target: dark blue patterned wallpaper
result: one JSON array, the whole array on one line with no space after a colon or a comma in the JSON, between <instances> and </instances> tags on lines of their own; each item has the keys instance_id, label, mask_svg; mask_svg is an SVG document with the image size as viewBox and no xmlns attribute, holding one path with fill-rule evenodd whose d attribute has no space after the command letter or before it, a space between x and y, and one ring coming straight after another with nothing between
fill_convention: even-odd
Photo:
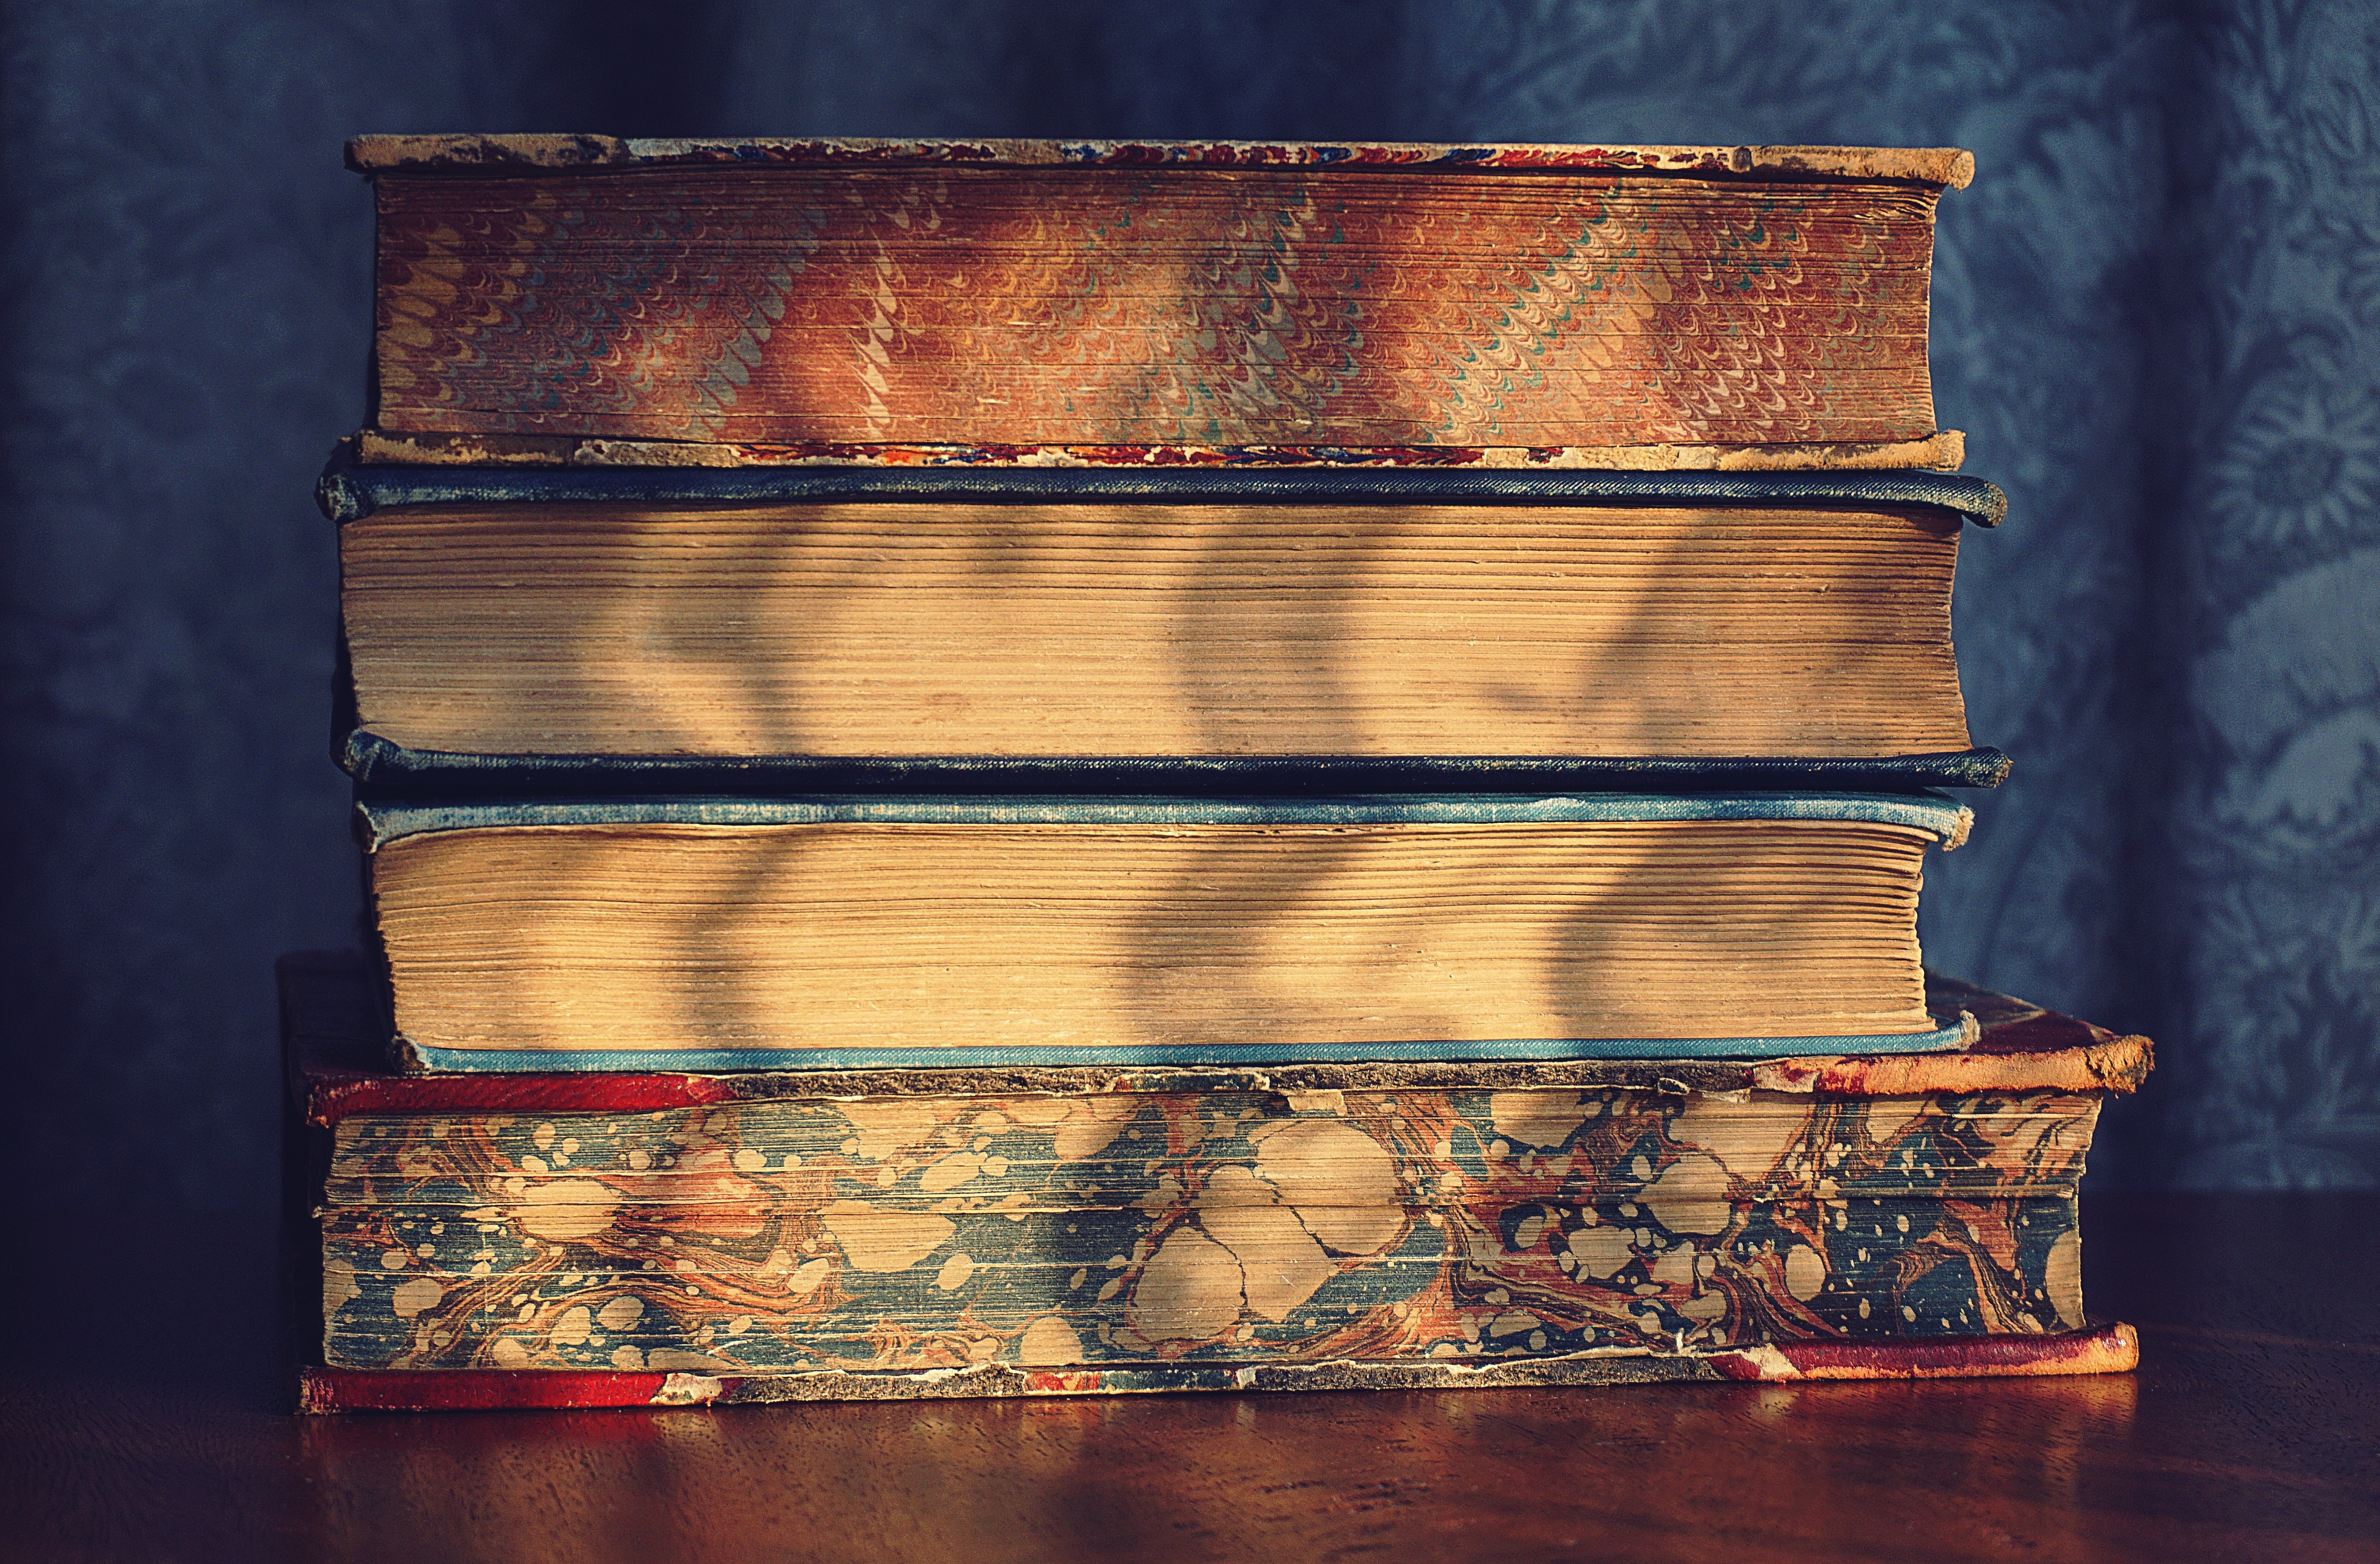
<instances>
[{"instance_id":1,"label":"dark blue patterned wallpaper","mask_svg":"<svg viewBox=\"0 0 2380 1564\"><path fill-rule=\"evenodd\" d=\"M307 495L327 445L359 421L370 211L336 149L355 130L590 128L634 133L1017 134L1960 144L1978 153L1978 182L1944 202L1933 336L1942 422L1970 434L1969 467L2010 491L2010 525L1969 539L1957 617L1976 733L2020 764L1929 888L1928 956L1978 980L2158 1037L2164 1068L2149 1094L2111 1116L2097 1164L2104 1182L2239 1187L2373 1184L2380 1176L2380 10L2368 4L2125 5L2121 0L1666 0L1655 3L1088 4L1087 0L549 6L521 1L18 0L1 13L0 481L6 497L4 764L9 1028L18 1072L6 1145L66 1201L220 1208L256 1203L272 1177L272 955L352 938L358 899L338 777L324 756L334 575L331 536Z\"/></svg>"}]
</instances>

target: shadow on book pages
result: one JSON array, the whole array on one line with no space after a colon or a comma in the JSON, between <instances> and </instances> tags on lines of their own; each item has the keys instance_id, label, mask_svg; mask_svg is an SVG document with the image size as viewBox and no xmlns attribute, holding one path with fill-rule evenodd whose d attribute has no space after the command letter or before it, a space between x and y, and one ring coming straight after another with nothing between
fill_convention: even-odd
<instances>
[{"instance_id":1,"label":"shadow on book pages","mask_svg":"<svg viewBox=\"0 0 2380 1564\"><path fill-rule=\"evenodd\" d=\"M357 808L398 1045L412 1066L440 1069L847 1069L1018 1064L1148 1065L1714 1056L1955 1048L1973 1038L1973 1020L1928 1010L1915 932L1925 853L1962 841L1972 812L1937 794L1581 794L1573 796L1415 795L1281 800L980 796L365 802Z\"/></svg>"}]
</instances>

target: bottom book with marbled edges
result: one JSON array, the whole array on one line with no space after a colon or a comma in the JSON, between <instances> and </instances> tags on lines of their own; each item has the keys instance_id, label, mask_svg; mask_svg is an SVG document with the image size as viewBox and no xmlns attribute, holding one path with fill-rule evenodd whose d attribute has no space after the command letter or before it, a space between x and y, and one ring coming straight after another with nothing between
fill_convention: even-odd
<instances>
[{"instance_id":1,"label":"bottom book with marbled edges","mask_svg":"<svg viewBox=\"0 0 2380 1564\"><path fill-rule=\"evenodd\" d=\"M2099 1106L2145 1074L2148 1045L1974 989L1936 985L1979 1022L1978 1040L1960 1053L1730 1061L1380 1062L1198 1072L1051 1070L424 1077L376 1067L370 992L359 962L284 963L285 1020L292 1059L292 1225L309 1353L300 1397L307 1409L656 1405L801 1399L1461 1387L2103 1372L2131 1366L2131 1334L2084 1318L2076 1191Z\"/></svg>"}]
</instances>

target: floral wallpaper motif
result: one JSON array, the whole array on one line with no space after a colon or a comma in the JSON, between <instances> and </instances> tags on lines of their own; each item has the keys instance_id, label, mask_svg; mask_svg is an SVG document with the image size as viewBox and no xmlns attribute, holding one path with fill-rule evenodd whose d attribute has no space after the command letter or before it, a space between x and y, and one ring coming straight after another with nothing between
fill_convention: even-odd
<instances>
[{"instance_id":1,"label":"floral wallpaper motif","mask_svg":"<svg viewBox=\"0 0 2380 1564\"><path fill-rule=\"evenodd\" d=\"M2168 840L2175 898L2165 932L2184 1008L2174 1061L2175 1180L2191 1186L2369 1186L2380 1173L2380 9L2276 1L2225 11L2196 40L2205 110L2175 118L2176 162L2194 174L2179 194L2176 231L2195 266L2177 367L2187 403L2178 434L2173 672L2182 691Z\"/></svg>"},{"instance_id":2,"label":"floral wallpaper motif","mask_svg":"<svg viewBox=\"0 0 2380 1564\"><path fill-rule=\"evenodd\" d=\"M1942 204L1933 343L1940 421L1970 434L1969 468L2010 491L2011 521L1965 549L1957 620L1975 733L2020 766L1928 886L1927 949L1948 970L2160 1039L2160 1077L2104 1121L2095 1184L2367 1185L2380 1179L2380 7L2352 0L1662 0L1157 4L1157 0L685 0L657 31L649 6L492 1L22 0L0 11L0 487L6 494L0 715L18 1083L5 1144L67 1204L125 1198L110 1145L140 1146L140 1203L253 1207L272 1179L271 957L284 947L350 943L357 901L339 780L323 755L334 563L307 491L328 443L361 420L370 207L335 150L356 129L598 128L638 133L1107 134L1960 144L1978 153L1979 179ZM100 1129L43 1106L67 1088L119 1105Z\"/></svg>"}]
</instances>

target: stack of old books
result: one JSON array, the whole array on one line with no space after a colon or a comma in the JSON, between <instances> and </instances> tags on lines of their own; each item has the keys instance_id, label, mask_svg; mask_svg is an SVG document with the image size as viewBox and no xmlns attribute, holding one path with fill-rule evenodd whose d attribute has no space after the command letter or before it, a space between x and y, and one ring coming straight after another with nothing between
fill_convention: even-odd
<instances>
[{"instance_id":1,"label":"stack of old books","mask_svg":"<svg viewBox=\"0 0 2380 1564\"><path fill-rule=\"evenodd\" d=\"M314 1409L2090 1371L2130 1364L2131 1335L2083 1315L2075 1193L2097 1108L2145 1072L2146 1045L1924 973L1915 921L1925 856L1960 845L1971 814L1939 788L1993 786L2007 760L1969 741L1949 632L1960 535L2004 507L1933 422L1925 301L1936 199L1973 166L1949 151L621 141L371 137L349 149L379 202L373 414L322 484L341 537L346 683L339 753L356 781L377 950L285 961L294 1192Z\"/></svg>"}]
</instances>

